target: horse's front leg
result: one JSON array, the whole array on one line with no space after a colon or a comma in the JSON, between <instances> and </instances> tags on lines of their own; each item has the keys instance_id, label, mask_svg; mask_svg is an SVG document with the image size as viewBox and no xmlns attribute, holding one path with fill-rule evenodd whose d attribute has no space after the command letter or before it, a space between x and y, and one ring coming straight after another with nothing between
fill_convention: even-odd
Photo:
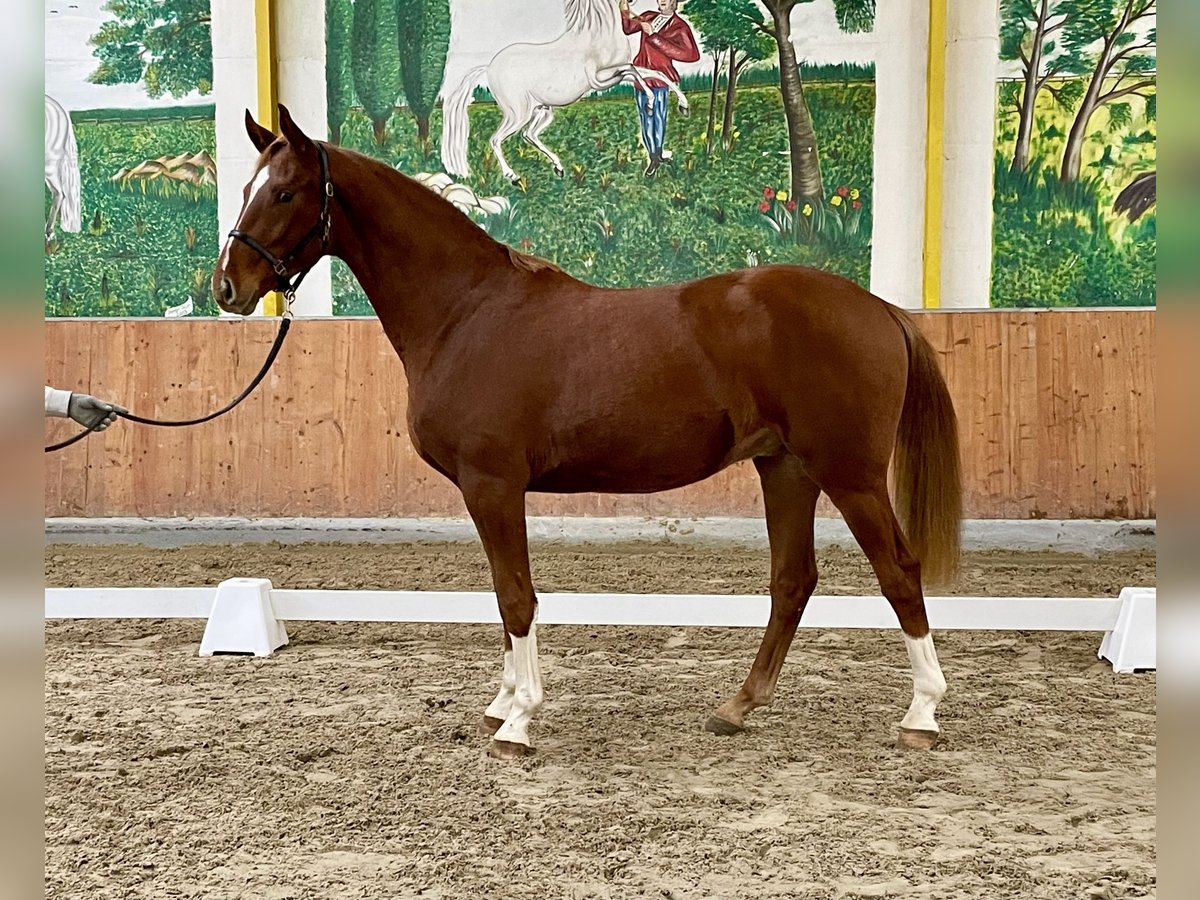
<instances>
[{"instance_id":1,"label":"horse's front leg","mask_svg":"<svg viewBox=\"0 0 1200 900\"><path fill-rule=\"evenodd\" d=\"M535 618L537 604L531 581L524 507L524 486L516 481L478 474L459 479L465 502L479 533L489 561L505 634L505 670L500 692L485 712L480 728L485 733L494 732L488 753L494 758L515 759L533 752L528 732L529 724L544 700L537 646Z\"/></svg>"},{"instance_id":2,"label":"horse's front leg","mask_svg":"<svg viewBox=\"0 0 1200 900\"><path fill-rule=\"evenodd\" d=\"M661 73L657 73L649 70L640 69L634 66L630 66L636 77L656 77L664 82L671 93L675 95L677 99L677 107L682 115L687 116L690 114L690 104L686 96L677 83L671 81Z\"/></svg>"},{"instance_id":3,"label":"horse's front leg","mask_svg":"<svg viewBox=\"0 0 1200 900\"><path fill-rule=\"evenodd\" d=\"M649 85L640 76L637 69L628 63L599 69L591 79L591 85L594 90L603 91L615 86L630 78L634 84L635 91L639 90L644 94L647 111L652 111L654 97Z\"/></svg>"}]
</instances>

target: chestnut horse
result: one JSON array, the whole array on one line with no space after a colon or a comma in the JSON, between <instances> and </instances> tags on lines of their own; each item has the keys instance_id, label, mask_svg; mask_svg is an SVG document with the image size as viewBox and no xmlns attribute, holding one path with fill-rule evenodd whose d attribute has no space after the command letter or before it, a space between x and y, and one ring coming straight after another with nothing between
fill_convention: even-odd
<instances>
[{"instance_id":1,"label":"chestnut horse","mask_svg":"<svg viewBox=\"0 0 1200 900\"><path fill-rule=\"evenodd\" d=\"M526 492L656 492L695 483L741 460L752 460L761 479L771 556L771 611L758 654L742 687L714 711L704 727L720 735L740 732L750 711L768 704L817 575L813 527L817 497L823 491L839 509L868 558L901 625L913 672L914 696L899 730L899 746L928 749L938 737L934 709L946 690L924 608L921 576L949 577L957 565L961 493L956 417L935 353L910 316L843 278L799 266L769 265L666 286L617 290L594 287L494 240L451 204L382 162L309 139L280 106L281 137L246 117L247 132L260 154L238 223L213 273L213 292L221 309L246 316L265 292L286 287L327 253L345 261L365 291L407 374L409 435L419 456L459 488L487 553L505 633L502 686L481 720L493 757L514 758L531 752L528 727L543 701L525 517ZM894 455L894 483L903 530L889 500L888 475Z\"/></svg>"}]
</instances>

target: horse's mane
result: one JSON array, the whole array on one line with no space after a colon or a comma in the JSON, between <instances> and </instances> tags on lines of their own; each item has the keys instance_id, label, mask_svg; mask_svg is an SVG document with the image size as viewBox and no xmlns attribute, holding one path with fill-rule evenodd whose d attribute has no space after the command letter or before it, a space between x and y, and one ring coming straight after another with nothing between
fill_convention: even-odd
<instances>
[{"instance_id":1,"label":"horse's mane","mask_svg":"<svg viewBox=\"0 0 1200 900\"><path fill-rule=\"evenodd\" d=\"M518 251L510 246L505 245L510 260L515 268L535 274L544 271L549 271L562 273L564 271L559 266L545 259Z\"/></svg>"},{"instance_id":2,"label":"horse's mane","mask_svg":"<svg viewBox=\"0 0 1200 900\"><path fill-rule=\"evenodd\" d=\"M616 6L613 0L565 0L565 22L569 31L594 31L605 27L615 15Z\"/></svg>"}]
</instances>

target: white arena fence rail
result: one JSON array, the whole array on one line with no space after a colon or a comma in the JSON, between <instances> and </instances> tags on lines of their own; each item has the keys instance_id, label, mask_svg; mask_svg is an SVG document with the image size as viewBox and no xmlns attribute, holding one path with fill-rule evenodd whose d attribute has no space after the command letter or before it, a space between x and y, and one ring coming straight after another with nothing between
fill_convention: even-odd
<instances>
[{"instance_id":1,"label":"white arena fence rail","mask_svg":"<svg viewBox=\"0 0 1200 900\"><path fill-rule=\"evenodd\" d=\"M234 577L214 587L48 588L45 592L46 619L194 618L207 620L199 655L243 652L266 657L287 643L285 621L500 624L497 602L491 592L275 589L268 579ZM926 597L927 616L933 630L1076 631L1104 633L1097 656L1110 662L1119 674L1156 669L1156 589L1124 588L1118 598ZM555 625L765 628L770 610L770 597L755 595L540 593L538 623ZM898 629L892 608L882 596L817 596L811 598L800 623L803 629Z\"/></svg>"}]
</instances>

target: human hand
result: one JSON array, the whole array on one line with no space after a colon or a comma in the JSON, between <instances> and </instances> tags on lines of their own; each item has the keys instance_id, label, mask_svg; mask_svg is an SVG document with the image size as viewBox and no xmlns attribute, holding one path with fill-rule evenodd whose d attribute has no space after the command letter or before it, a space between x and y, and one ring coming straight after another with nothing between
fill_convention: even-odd
<instances>
[{"instance_id":1,"label":"human hand","mask_svg":"<svg viewBox=\"0 0 1200 900\"><path fill-rule=\"evenodd\" d=\"M102 401L90 395L77 393L72 393L68 407L68 416L77 423L96 431L103 431L117 420L119 412L128 412L124 408L118 405Z\"/></svg>"},{"instance_id":2,"label":"human hand","mask_svg":"<svg viewBox=\"0 0 1200 900\"><path fill-rule=\"evenodd\" d=\"M643 21L639 23L643 31L647 34L652 34L653 30L652 26L649 22Z\"/></svg>"}]
</instances>

